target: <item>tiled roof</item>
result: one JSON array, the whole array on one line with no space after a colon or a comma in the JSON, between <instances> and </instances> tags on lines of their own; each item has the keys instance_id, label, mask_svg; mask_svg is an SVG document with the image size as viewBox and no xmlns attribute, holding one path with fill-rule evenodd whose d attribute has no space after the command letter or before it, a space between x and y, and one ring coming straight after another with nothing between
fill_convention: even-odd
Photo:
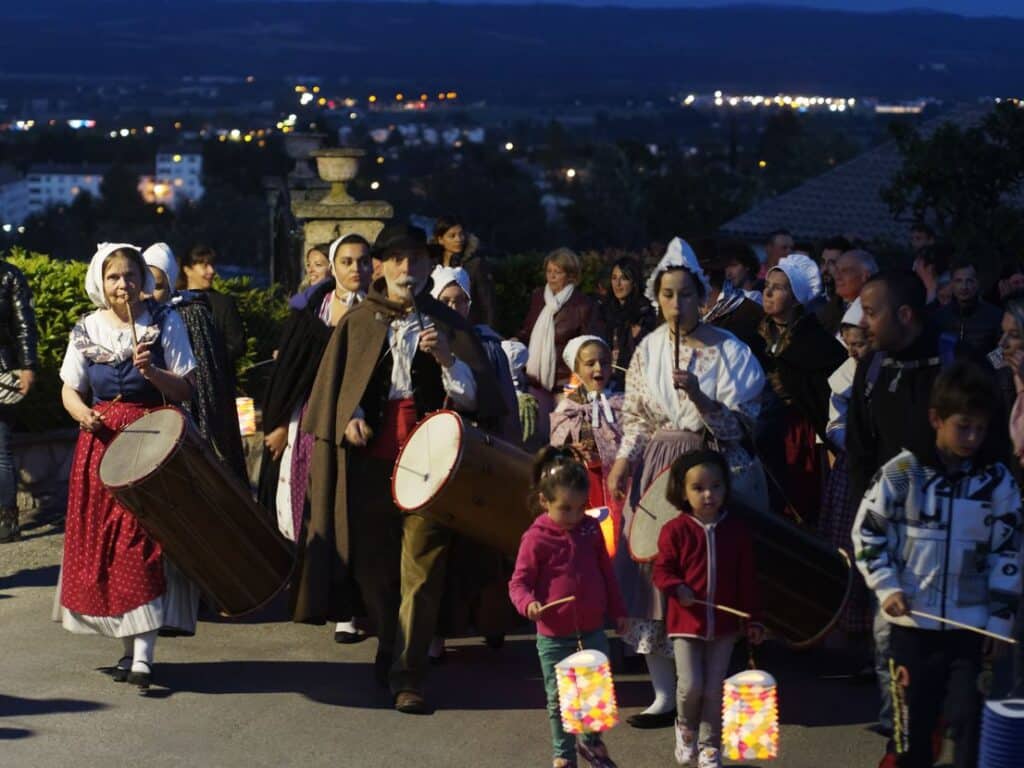
<instances>
[{"instance_id":1,"label":"tiled roof","mask_svg":"<svg viewBox=\"0 0 1024 768\"><path fill-rule=\"evenodd\" d=\"M853 236L869 241L887 241L901 244L908 240L911 220L896 220L880 196L881 189L889 183L902 164L902 159L894 141L890 140L791 190L765 201L723 225L720 230L722 234L747 239L758 239L777 229L789 229L797 240L818 240L837 235ZM933 119L921 126L920 132L927 136L944 122L952 122L963 128L975 125L987 114L988 109L970 106Z\"/></svg>"}]
</instances>

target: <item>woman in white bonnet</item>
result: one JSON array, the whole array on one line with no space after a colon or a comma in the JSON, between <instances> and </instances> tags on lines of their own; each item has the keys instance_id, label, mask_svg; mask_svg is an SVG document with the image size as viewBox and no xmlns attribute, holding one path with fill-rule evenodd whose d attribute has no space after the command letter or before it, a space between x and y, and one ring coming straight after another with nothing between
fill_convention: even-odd
<instances>
[{"instance_id":1,"label":"woman in white bonnet","mask_svg":"<svg viewBox=\"0 0 1024 768\"><path fill-rule=\"evenodd\" d=\"M194 634L199 593L162 554L160 545L145 532L134 515L116 500L99 479L99 468L105 450L120 429L166 401L177 403L190 399L195 362L181 318L171 311L156 319L139 295L153 292L153 281L136 246L104 243L99 247L87 271L86 290L97 309L75 325L61 369L63 406L81 428L72 465L57 618L67 630L79 634L98 634L122 639L123 653L113 669L114 680L149 688L156 638L160 629Z\"/></svg>"},{"instance_id":2,"label":"woman in white bonnet","mask_svg":"<svg viewBox=\"0 0 1024 768\"><path fill-rule=\"evenodd\" d=\"M644 712L627 719L632 726L645 728L668 727L675 721L675 669L671 644L666 635L664 598L651 582L651 563L634 561L630 549L631 522L642 496L655 479L678 455L702 447L710 434L735 473L754 473L753 459L739 444L746 434L747 424L756 417L765 376L749 348L728 332L700 322L701 308L710 286L690 245L676 237L647 282L646 296L657 309L661 324L638 344L628 370L623 415L623 439L608 479L609 492L629 499L623 514L623 536L615 557L616 570L631 619L625 641L645 657L655 693L654 701ZM630 463L639 463L630 483Z\"/></svg>"}]
</instances>

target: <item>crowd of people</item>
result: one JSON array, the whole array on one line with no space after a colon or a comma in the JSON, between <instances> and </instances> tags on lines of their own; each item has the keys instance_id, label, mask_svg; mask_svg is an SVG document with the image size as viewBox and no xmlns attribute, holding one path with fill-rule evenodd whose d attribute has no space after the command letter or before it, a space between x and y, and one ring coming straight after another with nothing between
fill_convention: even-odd
<instances>
[{"instance_id":1,"label":"crowd of people","mask_svg":"<svg viewBox=\"0 0 1024 768\"><path fill-rule=\"evenodd\" d=\"M1024 281L1024 269L1006 268L985 299L980 295L977 262L951 257L923 224L915 229L909 263L882 271L872 254L839 236L825 241L815 256L795 251L790 232L771 233L763 262L746 244L673 239L652 269L629 257L615 261L597 298L581 289L581 258L566 247L549 253L517 335L504 339L494 328L496 288L486 257L466 253L471 234L456 217L443 217L430 240L418 227L389 223L373 243L353 232L308 250L306 282L292 299L261 410L265 445L257 498L296 554L289 606L294 622L333 625L336 642L354 643L376 634L375 677L402 713L426 713L425 683L430 663L444 660L444 638L472 631L496 648L522 618L534 621L551 725L554 767L614 765L599 734L577 740L562 729L554 666L579 646L606 651L609 625L646 665L653 693L649 707L627 719L636 728L673 728L675 761L710 768L721 764L721 688L737 640L763 640L752 534L737 510L786 518L851 556L856 581L832 635L875 666L880 700L879 727L891 740L883 765L930 766L942 714L956 743L957 768L977 761L983 644L972 628L1021 639L1021 476L1024 454ZM81 427L71 477L64 552L55 616L67 630L121 638L124 652L112 670L117 681L149 687L158 633L194 633L200 595L98 477L99 462L117 431L154 407L179 403L228 469L246 479L234 403L234 362L245 346L240 320L230 299L211 290L215 255L201 246L177 261L166 245L102 244L91 261L84 288L97 309L74 326L61 370L63 406ZM457 534L436 515L406 514L391 497L391 476L403 444L424 416L452 408L481 428L536 454L528 501L536 515L514 558ZM36 365L31 307L23 277L0 263L0 315L8 319L0 360L26 392ZM669 477L665 499L680 515L660 529L656 557L638 557L633 524L644 496L664 472ZM6 426L0 419L0 540L18 537ZM1024 696L1024 660L1017 658L1009 687ZM718 611L721 603L751 618Z\"/></svg>"}]
</instances>

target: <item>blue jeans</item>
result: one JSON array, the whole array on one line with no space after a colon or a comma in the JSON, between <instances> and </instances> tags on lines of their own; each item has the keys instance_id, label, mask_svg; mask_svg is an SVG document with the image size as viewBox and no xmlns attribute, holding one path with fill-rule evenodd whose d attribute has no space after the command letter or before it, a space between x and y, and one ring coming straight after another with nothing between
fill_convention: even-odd
<instances>
[{"instance_id":1,"label":"blue jeans","mask_svg":"<svg viewBox=\"0 0 1024 768\"><path fill-rule=\"evenodd\" d=\"M891 691L891 677L889 671L889 660L891 656L890 637L892 624L885 619L885 615L879 603L875 600L875 614L873 624L873 630L876 677L880 695L879 725L886 735L891 735L893 731L893 705Z\"/></svg>"},{"instance_id":2,"label":"blue jeans","mask_svg":"<svg viewBox=\"0 0 1024 768\"><path fill-rule=\"evenodd\" d=\"M576 740L574 735L566 733L562 727L555 667L558 663L578 650L578 638L574 636L568 637L549 637L538 634L536 639L538 652L547 698L547 708L552 735L553 757L566 759L573 765L576 761ZM581 635L583 648L597 650L608 656L609 652L607 638L603 630L596 630ZM584 740L592 744L600 739L600 734L585 734Z\"/></svg>"},{"instance_id":3,"label":"blue jeans","mask_svg":"<svg viewBox=\"0 0 1024 768\"><path fill-rule=\"evenodd\" d=\"M0 509L15 509L17 505L17 489L18 485L16 468L13 453L10 446L12 430L10 424L0 417Z\"/></svg>"}]
</instances>

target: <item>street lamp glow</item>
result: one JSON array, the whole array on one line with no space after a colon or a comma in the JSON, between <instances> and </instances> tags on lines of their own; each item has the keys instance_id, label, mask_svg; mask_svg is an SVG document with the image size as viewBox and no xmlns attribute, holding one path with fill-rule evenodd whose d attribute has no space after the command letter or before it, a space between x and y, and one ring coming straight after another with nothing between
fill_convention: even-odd
<instances>
[{"instance_id":1,"label":"street lamp glow","mask_svg":"<svg viewBox=\"0 0 1024 768\"><path fill-rule=\"evenodd\" d=\"M371 190L375 191L379 189L381 184L377 181L373 181L370 185Z\"/></svg>"},{"instance_id":2,"label":"street lamp glow","mask_svg":"<svg viewBox=\"0 0 1024 768\"><path fill-rule=\"evenodd\" d=\"M570 168L566 170L566 177L571 180L575 178L577 174L576 169Z\"/></svg>"},{"instance_id":3,"label":"street lamp glow","mask_svg":"<svg viewBox=\"0 0 1024 768\"><path fill-rule=\"evenodd\" d=\"M504 146L505 150L509 152L512 152L515 148L513 142L506 142Z\"/></svg>"}]
</instances>

